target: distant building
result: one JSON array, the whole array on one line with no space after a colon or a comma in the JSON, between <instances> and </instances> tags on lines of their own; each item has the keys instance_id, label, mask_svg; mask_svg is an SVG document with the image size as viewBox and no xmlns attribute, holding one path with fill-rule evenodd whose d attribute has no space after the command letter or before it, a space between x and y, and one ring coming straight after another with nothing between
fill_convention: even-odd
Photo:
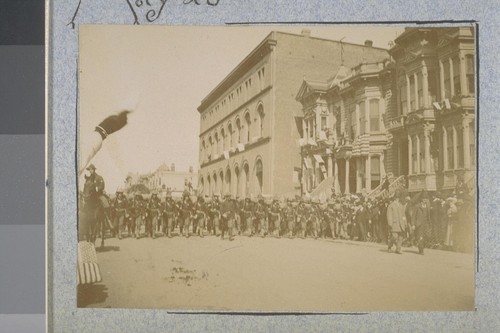
<instances>
[{"instance_id":1,"label":"distant building","mask_svg":"<svg viewBox=\"0 0 500 333\"><path fill-rule=\"evenodd\" d=\"M179 194L183 192L184 190L189 189L196 192L198 175L191 167L189 172L183 172L175 171L175 164L172 163L170 167L164 163L151 173L141 175L132 173L127 176L127 187L129 188L134 185L141 184L145 185L151 191L157 191L164 196L168 191Z\"/></svg>"},{"instance_id":2,"label":"distant building","mask_svg":"<svg viewBox=\"0 0 500 333\"><path fill-rule=\"evenodd\" d=\"M198 184L201 191L206 195L230 193L235 196L266 195L284 195L289 196L302 193L302 175L309 179L317 177L308 184L317 184L325 173L304 172L299 141L306 132L316 140L322 128L331 127L333 123L331 111L326 104L321 106L329 115L325 121L318 115L318 125L312 125L303 119L302 105L295 99L304 78L312 78L326 83L331 74L339 72L342 67L350 68L364 61L370 63L383 61L389 56L387 50L374 47L370 44L358 45L312 37L306 28L300 35L278 32L272 32L221 82L203 100L198 108L200 115L200 167Z\"/></svg>"},{"instance_id":3,"label":"distant building","mask_svg":"<svg viewBox=\"0 0 500 333\"><path fill-rule=\"evenodd\" d=\"M175 164L172 164L170 168L165 164L163 164L151 174L149 178L149 188L153 191L157 191L161 193L167 193L167 191L176 192L182 192L187 189L194 191L197 187L197 183L198 175L192 170L189 172L185 172L175 171Z\"/></svg>"}]
</instances>

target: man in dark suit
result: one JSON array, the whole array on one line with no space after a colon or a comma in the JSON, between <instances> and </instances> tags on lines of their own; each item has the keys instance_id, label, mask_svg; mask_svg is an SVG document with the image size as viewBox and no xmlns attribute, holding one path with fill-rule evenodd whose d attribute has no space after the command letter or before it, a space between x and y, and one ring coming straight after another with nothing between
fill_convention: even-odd
<instances>
[{"instance_id":1,"label":"man in dark suit","mask_svg":"<svg viewBox=\"0 0 500 333\"><path fill-rule=\"evenodd\" d=\"M419 254L424 255L424 248L427 241L426 237L430 226L430 218L431 212L429 203L427 197L425 193L421 192L419 195L418 202L413 212L413 215L411 220L412 228L414 232L414 239L419 250Z\"/></svg>"}]
</instances>

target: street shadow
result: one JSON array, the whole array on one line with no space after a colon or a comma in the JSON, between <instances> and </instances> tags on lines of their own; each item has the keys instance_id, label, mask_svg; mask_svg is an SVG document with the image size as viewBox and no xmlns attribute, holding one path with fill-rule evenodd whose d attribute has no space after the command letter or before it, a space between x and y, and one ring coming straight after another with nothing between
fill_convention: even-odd
<instances>
[{"instance_id":1,"label":"street shadow","mask_svg":"<svg viewBox=\"0 0 500 333\"><path fill-rule=\"evenodd\" d=\"M96 248L96 252L108 252L112 251L115 252L120 250L120 247L118 246L102 246L104 247L99 246L97 247Z\"/></svg>"},{"instance_id":2,"label":"street shadow","mask_svg":"<svg viewBox=\"0 0 500 333\"><path fill-rule=\"evenodd\" d=\"M105 285L101 284L90 284L88 285L79 285L77 289L77 307L87 307L92 304L96 304L103 303L107 299L108 295L108 289Z\"/></svg>"},{"instance_id":3,"label":"street shadow","mask_svg":"<svg viewBox=\"0 0 500 333\"><path fill-rule=\"evenodd\" d=\"M421 254L419 252L417 248L416 250L411 249L407 249L402 251L404 253L409 253L419 255Z\"/></svg>"}]
</instances>

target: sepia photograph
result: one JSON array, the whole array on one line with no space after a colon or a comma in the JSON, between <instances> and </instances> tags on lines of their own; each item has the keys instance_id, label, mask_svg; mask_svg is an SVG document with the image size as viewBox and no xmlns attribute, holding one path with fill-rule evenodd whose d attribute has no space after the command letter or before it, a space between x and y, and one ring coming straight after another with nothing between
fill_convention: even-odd
<instances>
[{"instance_id":1,"label":"sepia photograph","mask_svg":"<svg viewBox=\"0 0 500 333\"><path fill-rule=\"evenodd\" d=\"M339 313L385 311L473 311L475 307L476 205L477 134L476 127L476 25L398 25L307 25L181 26L83 25L79 26L77 140L78 220L76 283L78 308L130 308L204 312Z\"/></svg>"}]
</instances>

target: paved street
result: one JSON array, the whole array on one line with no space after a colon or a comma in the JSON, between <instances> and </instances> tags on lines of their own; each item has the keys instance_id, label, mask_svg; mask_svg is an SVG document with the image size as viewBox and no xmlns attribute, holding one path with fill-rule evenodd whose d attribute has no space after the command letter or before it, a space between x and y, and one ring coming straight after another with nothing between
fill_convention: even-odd
<instances>
[{"instance_id":1,"label":"paved street","mask_svg":"<svg viewBox=\"0 0 500 333\"><path fill-rule=\"evenodd\" d=\"M211 236L202 239L198 237L182 238L132 239L108 239L104 248L98 250L98 258L103 278L102 283L80 288L78 306L83 307L141 308L255 311L311 311L344 312L413 310L472 310L474 306L474 258L472 254L466 254L427 249L424 256L418 255L416 248L403 248L403 256L388 252L386 246L381 244L326 240L258 238L238 237L232 242Z\"/></svg>"}]
</instances>

